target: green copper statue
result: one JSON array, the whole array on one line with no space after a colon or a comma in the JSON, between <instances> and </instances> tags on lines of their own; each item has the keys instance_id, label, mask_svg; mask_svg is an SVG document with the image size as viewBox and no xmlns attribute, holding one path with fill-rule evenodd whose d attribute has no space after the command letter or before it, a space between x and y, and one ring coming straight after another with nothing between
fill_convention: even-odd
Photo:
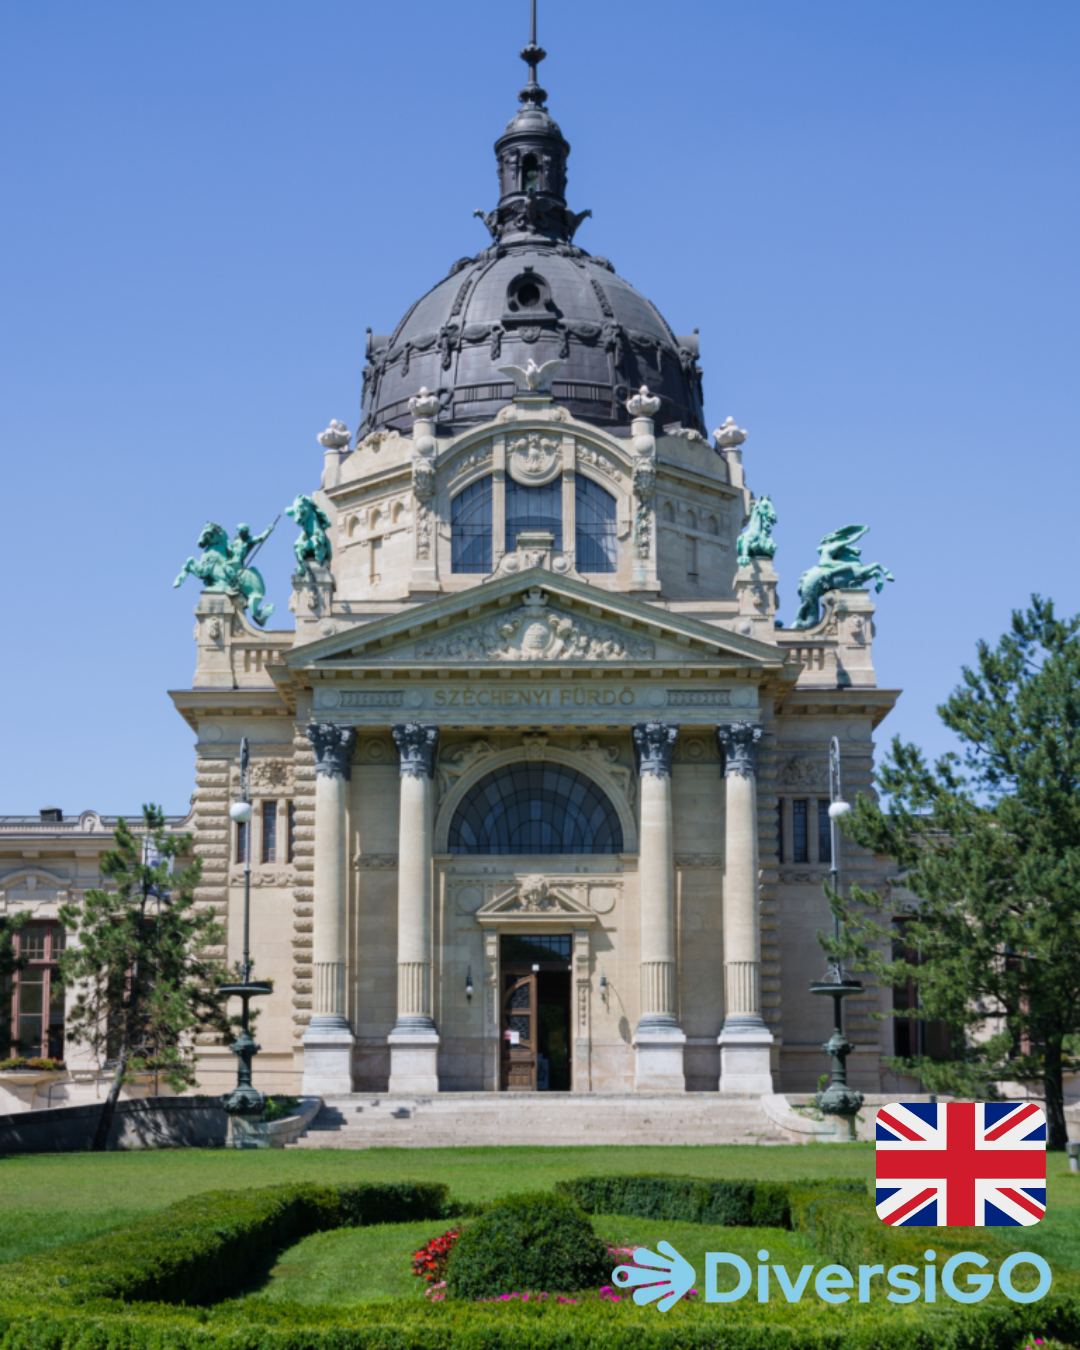
<instances>
[{"instance_id":1,"label":"green copper statue","mask_svg":"<svg viewBox=\"0 0 1080 1350\"><path fill-rule=\"evenodd\" d=\"M792 629L806 629L820 622L820 600L830 590L857 590L876 580L875 591L880 594L886 580L895 581L893 574L879 563L860 565L861 549L853 545L869 530L867 526L849 525L825 536L818 547L819 563L802 574L798 584L800 607Z\"/></svg>"},{"instance_id":2,"label":"green copper statue","mask_svg":"<svg viewBox=\"0 0 1080 1350\"><path fill-rule=\"evenodd\" d=\"M299 494L291 506L286 509L286 514L295 520L302 532L293 547L298 564L302 567L310 563L322 566L328 565L331 557L331 543L327 532L330 528L331 522L326 514L309 495Z\"/></svg>"},{"instance_id":3,"label":"green copper statue","mask_svg":"<svg viewBox=\"0 0 1080 1350\"><path fill-rule=\"evenodd\" d=\"M249 555L263 543L273 530L273 524L260 535L253 537L247 524L239 524L235 538L230 542L227 532L218 524L209 522L198 539L198 546L205 550L200 559L188 558L173 586L179 587L188 575L194 575L204 582L204 591L243 597L245 607L250 607L251 619L262 628L274 611L274 604L262 605L266 586L258 570L245 565Z\"/></svg>"},{"instance_id":4,"label":"green copper statue","mask_svg":"<svg viewBox=\"0 0 1080 1350\"><path fill-rule=\"evenodd\" d=\"M747 566L752 558L772 559L777 549L777 543L771 536L771 530L778 520L769 495L765 495L754 502L747 527L737 539L737 558L739 567Z\"/></svg>"}]
</instances>

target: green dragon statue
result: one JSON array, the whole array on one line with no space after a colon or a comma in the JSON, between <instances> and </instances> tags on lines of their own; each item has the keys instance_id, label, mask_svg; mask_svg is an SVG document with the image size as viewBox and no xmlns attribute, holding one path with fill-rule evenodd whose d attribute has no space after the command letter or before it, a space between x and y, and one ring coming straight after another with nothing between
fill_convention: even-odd
<instances>
[{"instance_id":1,"label":"green dragon statue","mask_svg":"<svg viewBox=\"0 0 1080 1350\"><path fill-rule=\"evenodd\" d=\"M754 502L746 529L737 539L737 558L739 567L746 567L752 558L764 558L772 560L777 548L777 542L771 536L771 531L778 519L769 495L765 495Z\"/></svg>"},{"instance_id":2,"label":"green dragon statue","mask_svg":"<svg viewBox=\"0 0 1080 1350\"><path fill-rule=\"evenodd\" d=\"M301 568L310 563L321 566L327 566L331 558L331 544L328 532L332 524L327 515L309 495L299 494L285 513L301 527L301 533L294 545L294 553Z\"/></svg>"},{"instance_id":3,"label":"green dragon statue","mask_svg":"<svg viewBox=\"0 0 1080 1350\"><path fill-rule=\"evenodd\" d=\"M855 590L864 588L870 581L876 581L875 591L880 594L886 581L895 581L893 574L879 563L864 565L860 563L861 549L853 545L869 530L868 526L850 525L825 535L817 549L819 562L803 573L798 582L800 607L792 629L804 629L812 627L820 621L820 601L827 592L834 590Z\"/></svg>"},{"instance_id":4,"label":"green dragon statue","mask_svg":"<svg viewBox=\"0 0 1080 1350\"><path fill-rule=\"evenodd\" d=\"M230 542L224 527L210 521L200 535L197 545L205 551L199 559L188 558L173 585L178 588L190 574L202 580L204 592L217 592L242 597L246 608L250 608L252 621L262 628L275 610L274 604L262 605L266 590L264 581L259 571L246 565L248 556L268 538L274 526L253 537L247 524L238 524L236 537Z\"/></svg>"}]
</instances>

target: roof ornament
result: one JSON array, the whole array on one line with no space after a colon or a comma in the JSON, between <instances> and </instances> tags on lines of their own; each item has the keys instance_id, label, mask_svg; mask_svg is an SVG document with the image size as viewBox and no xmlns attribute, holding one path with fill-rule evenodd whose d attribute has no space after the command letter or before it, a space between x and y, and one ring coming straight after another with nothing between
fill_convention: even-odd
<instances>
[{"instance_id":1,"label":"roof ornament","mask_svg":"<svg viewBox=\"0 0 1080 1350\"><path fill-rule=\"evenodd\" d=\"M328 428L317 436L317 440L325 449L340 450L347 448L351 440L351 434L345 424L333 418L329 424Z\"/></svg>"},{"instance_id":2,"label":"roof ornament","mask_svg":"<svg viewBox=\"0 0 1080 1350\"><path fill-rule=\"evenodd\" d=\"M519 395L533 393L550 393L553 379L566 363L564 359L555 359L538 366L530 357L525 368L515 365L505 365L498 368L500 373L510 376L515 382L515 393Z\"/></svg>"},{"instance_id":3,"label":"roof ornament","mask_svg":"<svg viewBox=\"0 0 1080 1350\"><path fill-rule=\"evenodd\" d=\"M417 396L409 397L408 404L409 410L415 419L430 420L436 416L441 405L439 395L428 390L426 386L422 386Z\"/></svg>"},{"instance_id":4,"label":"roof ornament","mask_svg":"<svg viewBox=\"0 0 1080 1350\"><path fill-rule=\"evenodd\" d=\"M627 400L626 407L634 418L653 418L661 405L661 400L652 394L647 385L642 385L640 389Z\"/></svg>"},{"instance_id":5,"label":"roof ornament","mask_svg":"<svg viewBox=\"0 0 1080 1350\"><path fill-rule=\"evenodd\" d=\"M737 448L743 444L747 438L747 432L737 427L733 419L730 415L725 421L722 426L714 431L715 446L719 450L725 450Z\"/></svg>"},{"instance_id":6,"label":"roof ornament","mask_svg":"<svg viewBox=\"0 0 1080 1350\"><path fill-rule=\"evenodd\" d=\"M519 92L519 101L525 104L543 105L548 93L539 86L537 75L538 64L545 59L547 54L537 43L537 0L531 0L531 18L530 43L520 51L520 57L528 64L528 82L526 88Z\"/></svg>"}]
</instances>

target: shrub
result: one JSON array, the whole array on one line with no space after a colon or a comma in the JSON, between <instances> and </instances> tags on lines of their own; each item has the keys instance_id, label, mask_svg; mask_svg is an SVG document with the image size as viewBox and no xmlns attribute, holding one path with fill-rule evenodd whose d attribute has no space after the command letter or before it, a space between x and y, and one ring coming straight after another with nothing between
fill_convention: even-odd
<instances>
[{"instance_id":1,"label":"shrub","mask_svg":"<svg viewBox=\"0 0 1080 1350\"><path fill-rule=\"evenodd\" d=\"M279 1096L269 1096L267 1100L261 1119L264 1124L284 1119L295 1112L299 1104L299 1099L295 1097Z\"/></svg>"},{"instance_id":2,"label":"shrub","mask_svg":"<svg viewBox=\"0 0 1080 1350\"><path fill-rule=\"evenodd\" d=\"M727 1226L778 1227L791 1229L791 1209L787 1186L773 1183L720 1181L657 1175L583 1177L557 1183L556 1190L588 1213L618 1214L636 1217Z\"/></svg>"},{"instance_id":3,"label":"shrub","mask_svg":"<svg viewBox=\"0 0 1080 1350\"><path fill-rule=\"evenodd\" d=\"M454 1245L447 1268L448 1291L455 1297L473 1300L510 1291L567 1292L597 1286L607 1273L606 1246L595 1234L586 1216L568 1198L543 1192L506 1197L464 1230Z\"/></svg>"}]
</instances>

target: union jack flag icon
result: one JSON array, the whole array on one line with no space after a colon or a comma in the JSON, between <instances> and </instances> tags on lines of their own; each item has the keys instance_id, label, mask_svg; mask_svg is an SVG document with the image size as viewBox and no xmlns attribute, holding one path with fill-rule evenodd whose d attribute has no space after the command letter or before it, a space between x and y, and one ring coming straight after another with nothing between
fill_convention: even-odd
<instances>
[{"instance_id":1,"label":"union jack flag icon","mask_svg":"<svg viewBox=\"0 0 1080 1350\"><path fill-rule=\"evenodd\" d=\"M886 1224L909 1226L1029 1226L1038 1223L1046 1211L1046 1122L1043 1110L1031 1103L894 1103L880 1109L876 1118L876 1205L879 1218Z\"/></svg>"}]
</instances>

